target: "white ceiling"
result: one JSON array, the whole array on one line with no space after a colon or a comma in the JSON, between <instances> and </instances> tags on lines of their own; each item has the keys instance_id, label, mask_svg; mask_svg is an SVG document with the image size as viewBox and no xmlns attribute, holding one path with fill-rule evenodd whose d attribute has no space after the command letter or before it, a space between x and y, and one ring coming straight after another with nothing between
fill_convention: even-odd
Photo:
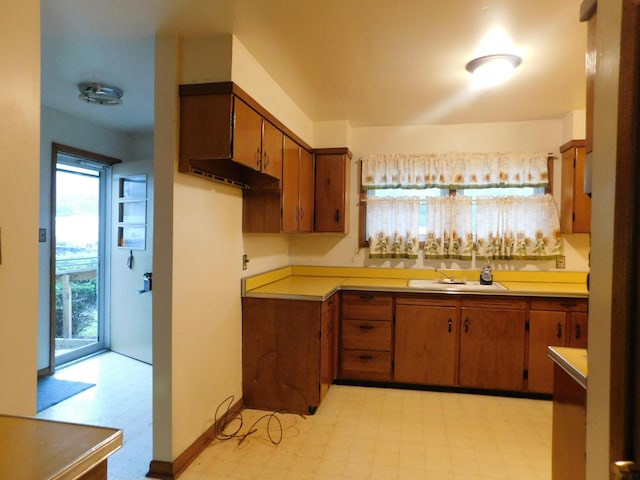
<instances>
[{"instance_id":1,"label":"white ceiling","mask_svg":"<svg viewBox=\"0 0 640 480\"><path fill-rule=\"evenodd\" d=\"M154 36L158 30L185 34L233 33L299 106L313 121L348 120L354 126L466 123L560 118L570 111L584 108L585 92L584 56L586 43L586 25L578 20L580 0L172 0L45 0L41 2L42 32L42 102L48 106L122 131L151 131L153 126ZM524 60L508 83L483 91L472 90L464 65L480 51L483 38L495 27L504 31ZM84 103L77 98L77 82L98 81L118 86L125 91L122 107L103 107Z\"/></svg>"}]
</instances>

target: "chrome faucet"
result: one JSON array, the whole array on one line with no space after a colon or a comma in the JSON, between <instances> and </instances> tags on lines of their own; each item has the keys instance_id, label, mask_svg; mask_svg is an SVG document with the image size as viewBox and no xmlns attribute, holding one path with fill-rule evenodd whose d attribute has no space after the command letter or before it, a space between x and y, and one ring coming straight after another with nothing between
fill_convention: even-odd
<instances>
[{"instance_id":1,"label":"chrome faucet","mask_svg":"<svg viewBox=\"0 0 640 480\"><path fill-rule=\"evenodd\" d=\"M451 281L452 283L456 281L455 277L448 274L443 270L439 269L436 268L435 271L439 273Z\"/></svg>"}]
</instances>

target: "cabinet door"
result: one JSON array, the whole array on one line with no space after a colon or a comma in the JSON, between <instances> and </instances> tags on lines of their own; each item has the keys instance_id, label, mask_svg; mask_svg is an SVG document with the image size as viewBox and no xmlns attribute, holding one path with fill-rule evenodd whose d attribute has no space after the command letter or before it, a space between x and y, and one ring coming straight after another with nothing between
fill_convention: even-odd
<instances>
[{"instance_id":1,"label":"cabinet door","mask_svg":"<svg viewBox=\"0 0 640 480\"><path fill-rule=\"evenodd\" d=\"M210 95L182 96L180 100L180 171L187 172L190 168L190 160L195 159L218 159L229 158L231 154L232 135L231 114L233 106L233 98L231 94Z\"/></svg>"},{"instance_id":2,"label":"cabinet door","mask_svg":"<svg viewBox=\"0 0 640 480\"><path fill-rule=\"evenodd\" d=\"M322 232L348 233L348 217L347 204L349 170L348 165L348 156L343 154L316 154L315 171L315 232Z\"/></svg>"},{"instance_id":3,"label":"cabinet door","mask_svg":"<svg viewBox=\"0 0 640 480\"><path fill-rule=\"evenodd\" d=\"M338 337L337 333L338 321L338 313L337 302L338 294L334 293L331 297L322 303L321 314L320 373L320 402L324 398L330 386L337 377L338 359Z\"/></svg>"},{"instance_id":4,"label":"cabinet door","mask_svg":"<svg viewBox=\"0 0 640 480\"><path fill-rule=\"evenodd\" d=\"M234 97L234 120L233 143L233 160L257 171L261 170L262 117L258 113L237 97Z\"/></svg>"},{"instance_id":5,"label":"cabinet door","mask_svg":"<svg viewBox=\"0 0 640 480\"><path fill-rule=\"evenodd\" d=\"M570 314L569 329L567 339L567 346L575 348L587 348L588 340L588 314L580 312L573 312Z\"/></svg>"},{"instance_id":6,"label":"cabinet door","mask_svg":"<svg viewBox=\"0 0 640 480\"><path fill-rule=\"evenodd\" d=\"M526 312L522 310L509 310L469 308L463 307L461 317L460 365L459 378L460 385L470 387L502 390L519 391L523 389L523 383L525 343L525 330Z\"/></svg>"},{"instance_id":7,"label":"cabinet door","mask_svg":"<svg viewBox=\"0 0 640 480\"><path fill-rule=\"evenodd\" d=\"M285 233L293 233L298 231L298 227L299 207L298 203L299 195L299 167L300 147L292 140L285 136L284 143L284 156L282 180L282 231Z\"/></svg>"},{"instance_id":8,"label":"cabinet door","mask_svg":"<svg viewBox=\"0 0 640 480\"><path fill-rule=\"evenodd\" d=\"M456 360L456 341L459 331L459 324L458 311L455 307L440 307L409 305L397 305L396 310L395 345L395 367L394 380L398 382L435 385L444 385L451 386L455 384Z\"/></svg>"},{"instance_id":9,"label":"cabinet door","mask_svg":"<svg viewBox=\"0 0 640 480\"><path fill-rule=\"evenodd\" d=\"M588 233L591 229L591 198L584 193L584 184L585 150L584 141L573 140L562 146L561 193L560 225L562 233Z\"/></svg>"},{"instance_id":10,"label":"cabinet door","mask_svg":"<svg viewBox=\"0 0 640 480\"><path fill-rule=\"evenodd\" d=\"M246 407L291 411L305 414L313 412L320 402L320 358L321 304L317 302L273 299L243 298L242 355L243 399Z\"/></svg>"},{"instance_id":11,"label":"cabinet door","mask_svg":"<svg viewBox=\"0 0 640 480\"><path fill-rule=\"evenodd\" d=\"M547 346L564 346L566 342L566 313L559 311L532 311L530 313L528 368L528 391L540 393L553 393L553 367L554 363L548 356Z\"/></svg>"},{"instance_id":12,"label":"cabinet door","mask_svg":"<svg viewBox=\"0 0 640 480\"><path fill-rule=\"evenodd\" d=\"M313 231L314 215L314 162L313 155L308 151L300 147L299 172L299 222L298 231L307 233Z\"/></svg>"},{"instance_id":13,"label":"cabinet door","mask_svg":"<svg viewBox=\"0 0 640 480\"><path fill-rule=\"evenodd\" d=\"M283 148L284 134L268 121L264 120L263 125L262 152L262 163L261 161L262 172L272 177L279 179L282 177L283 155Z\"/></svg>"}]
</instances>

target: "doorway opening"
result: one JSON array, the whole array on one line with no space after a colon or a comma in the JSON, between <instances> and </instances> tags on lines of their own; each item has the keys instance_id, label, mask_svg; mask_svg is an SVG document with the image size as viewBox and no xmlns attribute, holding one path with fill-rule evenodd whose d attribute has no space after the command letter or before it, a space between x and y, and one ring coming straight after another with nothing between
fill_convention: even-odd
<instances>
[{"instance_id":1,"label":"doorway opening","mask_svg":"<svg viewBox=\"0 0 640 480\"><path fill-rule=\"evenodd\" d=\"M51 371L55 371L55 366L70 362L109 348L108 307L108 261L107 234L110 215L109 205L111 178L111 166L120 161L99 155L53 143L52 154L52 212L51 301L50 357Z\"/></svg>"}]
</instances>

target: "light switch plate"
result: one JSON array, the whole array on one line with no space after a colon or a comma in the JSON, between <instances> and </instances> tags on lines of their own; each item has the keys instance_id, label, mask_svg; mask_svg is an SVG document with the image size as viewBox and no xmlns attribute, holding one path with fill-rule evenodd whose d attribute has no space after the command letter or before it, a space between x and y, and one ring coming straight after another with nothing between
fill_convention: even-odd
<instances>
[{"instance_id":1,"label":"light switch plate","mask_svg":"<svg viewBox=\"0 0 640 480\"><path fill-rule=\"evenodd\" d=\"M46 229L44 228L40 228L39 231L39 242L41 243L45 243L46 241Z\"/></svg>"}]
</instances>

